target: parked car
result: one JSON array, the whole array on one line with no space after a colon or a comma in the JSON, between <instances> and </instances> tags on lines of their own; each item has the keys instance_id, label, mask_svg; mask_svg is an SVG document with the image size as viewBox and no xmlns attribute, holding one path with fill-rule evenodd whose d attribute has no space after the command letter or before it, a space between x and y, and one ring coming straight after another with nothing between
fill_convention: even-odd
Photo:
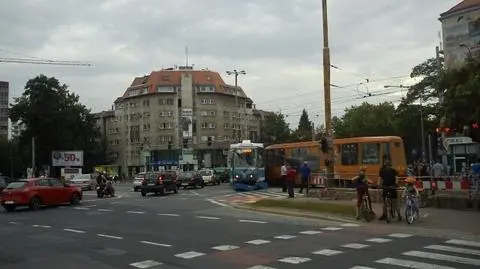
<instances>
[{"instance_id":1,"label":"parked car","mask_svg":"<svg viewBox=\"0 0 480 269\"><path fill-rule=\"evenodd\" d=\"M88 191L93 190L96 182L93 178L92 180L92 175L90 174L83 174L81 175L76 175L74 178L67 181L70 185L78 187L83 191L87 190Z\"/></svg>"},{"instance_id":2,"label":"parked car","mask_svg":"<svg viewBox=\"0 0 480 269\"><path fill-rule=\"evenodd\" d=\"M67 184L63 184L61 180L56 178L40 177L42 178L36 178L17 180L12 182L2 191L1 204L7 212L13 212L17 207L24 206L29 206L31 210L36 210L43 206L49 206L69 203L73 205L79 204L82 199L82 190L78 187Z\"/></svg>"},{"instance_id":3,"label":"parked car","mask_svg":"<svg viewBox=\"0 0 480 269\"><path fill-rule=\"evenodd\" d=\"M203 188L205 184L201 175L197 172L191 171L187 171L189 172L180 172L179 177L179 181L181 186L185 189L188 187L192 187L196 188L199 187Z\"/></svg>"},{"instance_id":4,"label":"parked car","mask_svg":"<svg viewBox=\"0 0 480 269\"><path fill-rule=\"evenodd\" d=\"M148 172L145 174L145 178L141 186L141 195L145 197L147 193L153 193L163 195L167 192L171 191L178 194L177 179L177 175L176 171L170 170L165 170L167 171Z\"/></svg>"},{"instance_id":5,"label":"parked car","mask_svg":"<svg viewBox=\"0 0 480 269\"><path fill-rule=\"evenodd\" d=\"M214 168L214 173L215 175L221 183L228 183L229 181L230 176L230 172L229 168L225 167L216 167L218 168Z\"/></svg>"},{"instance_id":6,"label":"parked car","mask_svg":"<svg viewBox=\"0 0 480 269\"><path fill-rule=\"evenodd\" d=\"M143 182L145 178L145 172L142 172L134 176L133 184L133 188L134 192L136 192L140 190Z\"/></svg>"},{"instance_id":7,"label":"parked car","mask_svg":"<svg viewBox=\"0 0 480 269\"><path fill-rule=\"evenodd\" d=\"M213 170L211 169L203 169L199 171L199 173L202 177L203 181L205 185L209 184L214 185L219 185L220 183L218 179L215 175Z\"/></svg>"}]
</instances>

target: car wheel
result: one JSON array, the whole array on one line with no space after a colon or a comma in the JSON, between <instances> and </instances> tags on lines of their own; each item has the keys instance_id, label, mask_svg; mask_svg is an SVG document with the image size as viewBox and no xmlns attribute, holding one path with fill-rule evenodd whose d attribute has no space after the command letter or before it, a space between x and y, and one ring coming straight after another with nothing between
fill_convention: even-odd
<instances>
[{"instance_id":1,"label":"car wheel","mask_svg":"<svg viewBox=\"0 0 480 269\"><path fill-rule=\"evenodd\" d=\"M146 192L143 192L142 190L141 195L141 196L145 197L146 196Z\"/></svg>"},{"instance_id":2,"label":"car wheel","mask_svg":"<svg viewBox=\"0 0 480 269\"><path fill-rule=\"evenodd\" d=\"M184 186L183 189L184 190L188 187L186 186Z\"/></svg>"},{"instance_id":3,"label":"car wheel","mask_svg":"<svg viewBox=\"0 0 480 269\"><path fill-rule=\"evenodd\" d=\"M32 210L37 210L39 209L41 205L41 201L39 197L33 197L30 202L29 208Z\"/></svg>"},{"instance_id":4,"label":"car wheel","mask_svg":"<svg viewBox=\"0 0 480 269\"><path fill-rule=\"evenodd\" d=\"M8 212L12 212L14 211L16 207L13 205L4 205L4 209Z\"/></svg>"},{"instance_id":5,"label":"car wheel","mask_svg":"<svg viewBox=\"0 0 480 269\"><path fill-rule=\"evenodd\" d=\"M73 193L70 200L70 204L73 205L78 205L80 202L80 197L77 193Z\"/></svg>"}]
</instances>

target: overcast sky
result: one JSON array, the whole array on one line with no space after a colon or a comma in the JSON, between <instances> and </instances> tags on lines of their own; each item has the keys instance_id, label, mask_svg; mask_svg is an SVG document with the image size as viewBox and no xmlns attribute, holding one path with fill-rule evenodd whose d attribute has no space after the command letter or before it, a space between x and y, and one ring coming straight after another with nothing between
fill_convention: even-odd
<instances>
[{"instance_id":1,"label":"overcast sky","mask_svg":"<svg viewBox=\"0 0 480 269\"><path fill-rule=\"evenodd\" d=\"M292 127L296 127L301 110L305 107L315 122L323 124L322 28L321 0L60 0L2 0L0 4L0 57L37 58L56 60L74 60L92 63L92 67L74 67L0 63L0 79L11 82L11 95L20 96L27 80L41 73L56 77L81 96L81 100L95 112L108 109L116 97L121 96L135 76L141 76L154 70L185 64L185 46L188 46L190 64L195 64L196 69L207 68L220 72L227 83L233 84L233 77L223 76L227 70L244 69L248 74L239 78L239 83L260 109L279 111L287 115ZM384 85L409 84L408 76L412 67L435 54L435 46L439 44L440 23L438 19L440 13L446 11L461 0L330 0L328 9L332 64L340 69L332 69L332 83L345 88L332 88L332 108L334 115L342 115L343 108L363 102L398 101L401 93L360 99L366 93L385 93Z\"/></svg>"}]
</instances>

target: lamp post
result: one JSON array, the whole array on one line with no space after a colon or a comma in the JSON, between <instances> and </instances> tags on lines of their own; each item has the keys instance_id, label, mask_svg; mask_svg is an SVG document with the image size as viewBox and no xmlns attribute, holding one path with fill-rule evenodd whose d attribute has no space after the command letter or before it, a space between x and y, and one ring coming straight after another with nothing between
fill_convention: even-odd
<instances>
[{"instance_id":1,"label":"lamp post","mask_svg":"<svg viewBox=\"0 0 480 269\"><path fill-rule=\"evenodd\" d=\"M237 70L235 69L231 71L226 71L227 75L234 75L235 96L235 106L238 114L238 76L241 75L246 75L246 71L244 70ZM244 124L245 126L244 131L246 136L246 124ZM245 113L246 112L246 108L244 108ZM245 118L247 118L246 115Z\"/></svg>"},{"instance_id":2,"label":"lamp post","mask_svg":"<svg viewBox=\"0 0 480 269\"><path fill-rule=\"evenodd\" d=\"M426 157L426 153L425 136L424 123L423 104L423 95L424 94L420 93L420 99L419 97L420 103L420 122L421 128L420 126L421 135L420 133L421 139L422 154L422 158L425 162ZM391 85L385 85L384 88L395 88L406 89L410 88L410 87L402 85L393 86Z\"/></svg>"}]
</instances>

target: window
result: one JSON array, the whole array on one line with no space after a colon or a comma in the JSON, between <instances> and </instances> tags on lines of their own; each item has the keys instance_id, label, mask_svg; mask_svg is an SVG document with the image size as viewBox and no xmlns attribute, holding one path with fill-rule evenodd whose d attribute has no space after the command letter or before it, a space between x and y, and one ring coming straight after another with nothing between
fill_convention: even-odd
<instances>
[{"instance_id":1,"label":"window","mask_svg":"<svg viewBox=\"0 0 480 269\"><path fill-rule=\"evenodd\" d=\"M206 142L208 139L208 137L206 136L201 136L201 140L202 142Z\"/></svg>"},{"instance_id":2,"label":"window","mask_svg":"<svg viewBox=\"0 0 480 269\"><path fill-rule=\"evenodd\" d=\"M161 111L159 114L160 117L165 117L165 112Z\"/></svg>"},{"instance_id":3,"label":"window","mask_svg":"<svg viewBox=\"0 0 480 269\"><path fill-rule=\"evenodd\" d=\"M158 86L157 88L157 92L162 93L170 93L175 92L175 87L173 86Z\"/></svg>"},{"instance_id":4,"label":"window","mask_svg":"<svg viewBox=\"0 0 480 269\"><path fill-rule=\"evenodd\" d=\"M49 179L43 178L38 180L37 179L36 185L39 186L50 186L50 184L48 180Z\"/></svg>"},{"instance_id":5,"label":"window","mask_svg":"<svg viewBox=\"0 0 480 269\"><path fill-rule=\"evenodd\" d=\"M149 103L150 100L143 100L143 106L147 106L147 107L150 105L150 101Z\"/></svg>"},{"instance_id":6,"label":"window","mask_svg":"<svg viewBox=\"0 0 480 269\"><path fill-rule=\"evenodd\" d=\"M143 126L143 130L146 131L150 131L150 124L144 124Z\"/></svg>"},{"instance_id":7,"label":"window","mask_svg":"<svg viewBox=\"0 0 480 269\"><path fill-rule=\"evenodd\" d=\"M206 123L201 123L201 128L204 129L208 128L208 124Z\"/></svg>"},{"instance_id":8,"label":"window","mask_svg":"<svg viewBox=\"0 0 480 269\"><path fill-rule=\"evenodd\" d=\"M386 160L392 161L391 156L391 150L390 145L387 141L386 143L382 143L383 145L383 153L382 160L384 164Z\"/></svg>"},{"instance_id":9,"label":"window","mask_svg":"<svg viewBox=\"0 0 480 269\"><path fill-rule=\"evenodd\" d=\"M341 147L341 157L342 165L358 165L358 145L356 144L343 144Z\"/></svg>"},{"instance_id":10,"label":"window","mask_svg":"<svg viewBox=\"0 0 480 269\"><path fill-rule=\"evenodd\" d=\"M150 112L144 112L143 114L143 118L148 119L150 116Z\"/></svg>"},{"instance_id":11,"label":"window","mask_svg":"<svg viewBox=\"0 0 480 269\"><path fill-rule=\"evenodd\" d=\"M364 143L366 144L361 144L362 150L362 163L365 164L380 164L380 144L378 143Z\"/></svg>"},{"instance_id":12,"label":"window","mask_svg":"<svg viewBox=\"0 0 480 269\"><path fill-rule=\"evenodd\" d=\"M173 117L173 112L172 111L168 111L167 116L169 117Z\"/></svg>"},{"instance_id":13,"label":"window","mask_svg":"<svg viewBox=\"0 0 480 269\"><path fill-rule=\"evenodd\" d=\"M169 98L167 99L166 100L166 105L173 105L174 103L174 99L173 98Z\"/></svg>"},{"instance_id":14,"label":"window","mask_svg":"<svg viewBox=\"0 0 480 269\"><path fill-rule=\"evenodd\" d=\"M54 178L50 178L49 180L52 187L57 187L64 186L64 184L58 179Z\"/></svg>"},{"instance_id":15,"label":"window","mask_svg":"<svg viewBox=\"0 0 480 269\"><path fill-rule=\"evenodd\" d=\"M201 111L201 116L207 116L208 114L208 112L206 111Z\"/></svg>"},{"instance_id":16,"label":"window","mask_svg":"<svg viewBox=\"0 0 480 269\"><path fill-rule=\"evenodd\" d=\"M229 123L225 123L224 125L224 129L229 129L230 128L230 124Z\"/></svg>"},{"instance_id":17,"label":"window","mask_svg":"<svg viewBox=\"0 0 480 269\"><path fill-rule=\"evenodd\" d=\"M208 126L208 128L212 129L216 128L216 125L213 123L209 123Z\"/></svg>"},{"instance_id":18,"label":"window","mask_svg":"<svg viewBox=\"0 0 480 269\"><path fill-rule=\"evenodd\" d=\"M210 116L215 116L216 112L214 111L210 111Z\"/></svg>"},{"instance_id":19,"label":"window","mask_svg":"<svg viewBox=\"0 0 480 269\"><path fill-rule=\"evenodd\" d=\"M208 103L212 105L215 104L215 100L213 99L209 99L209 102Z\"/></svg>"}]
</instances>

